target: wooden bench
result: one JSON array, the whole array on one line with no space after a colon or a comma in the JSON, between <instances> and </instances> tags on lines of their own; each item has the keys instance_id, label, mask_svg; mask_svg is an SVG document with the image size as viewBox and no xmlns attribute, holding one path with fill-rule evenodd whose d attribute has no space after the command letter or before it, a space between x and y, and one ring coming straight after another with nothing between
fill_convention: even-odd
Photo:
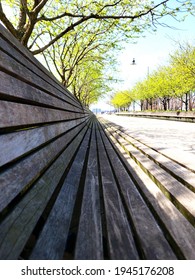
<instances>
[{"instance_id":1,"label":"wooden bench","mask_svg":"<svg viewBox=\"0 0 195 280\"><path fill-rule=\"evenodd\" d=\"M189 220L164 194L160 189L141 169L121 147L116 140L117 135L113 134L112 127L104 121L99 122L94 115L77 100L23 47L4 28L0 26L0 157L0 259L179 259L195 259L195 246L194 227L192 221L192 214Z\"/></svg>"}]
</instances>

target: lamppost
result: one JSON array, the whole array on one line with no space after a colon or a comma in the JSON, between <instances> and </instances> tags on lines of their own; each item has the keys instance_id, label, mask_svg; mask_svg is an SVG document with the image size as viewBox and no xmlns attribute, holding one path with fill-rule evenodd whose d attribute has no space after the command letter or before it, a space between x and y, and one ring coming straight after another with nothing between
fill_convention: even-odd
<instances>
[{"instance_id":1,"label":"lamppost","mask_svg":"<svg viewBox=\"0 0 195 280\"><path fill-rule=\"evenodd\" d=\"M132 63L132 65L136 65L135 58L133 58Z\"/></svg>"},{"instance_id":2,"label":"lamppost","mask_svg":"<svg viewBox=\"0 0 195 280\"><path fill-rule=\"evenodd\" d=\"M136 62L134 57L131 64L132 65L136 65ZM133 102L133 110L135 113L135 99Z\"/></svg>"},{"instance_id":3,"label":"lamppost","mask_svg":"<svg viewBox=\"0 0 195 280\"><path fill-rule=\"evenodd\" d=\"M149 79L150 75L150 69L148 65L147 70L147 79ZM131 65L136 65L135 57L134 59L133 57ZM133 111L135 111L135 101L133 101Z\"/></svg>"}]
</instances>

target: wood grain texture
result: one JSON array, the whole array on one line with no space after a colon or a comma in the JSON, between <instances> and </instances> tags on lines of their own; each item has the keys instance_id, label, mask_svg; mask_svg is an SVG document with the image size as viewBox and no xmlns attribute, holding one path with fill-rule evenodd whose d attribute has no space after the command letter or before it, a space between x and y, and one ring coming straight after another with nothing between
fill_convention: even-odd
<instances>
[{"instance_id":1,"label":"wood grain texture","mask_svg":"<svg viewBox=\"0 0 195 280\"><path fill-rule=\"evenodd\" d=\"M30 190L20 201L10 214L3 221L0 226L0 259L16 259L19 257L22 250L40 217L60 180L63 174L75 152L79 144L82 139L82 134L78 134L80 135L72 141L72 142L50 167L34 185Z\"/></svg>"},{"instance_id":2,"label":"wood grain texture","mask_svg":"<svg viewBox=\"0 0 195 280\"><path fill-rule=\"evenodd\" d=\"M69 133L64 135L60 137L56 140L50 143L41 149L24 158L17 163L2 172L0 178L0 212L18 195L22 192L29 188L41 175L57 156L61 153L68 143L72 141L72 140L85 125L84 123L81 127L77 127L69 132Z\"/></svg>"},{"instance_id":3,"label":"wood grain texture","mask_svg":"<svg viewBox=\"0 0 195 280\"><path fill-rule=\"evenodd\" d=\"M77 238L75 253L75 259L95 260L104 259L103 244L103 236L101 215L100 202L100 185L98 173L98 163L96 142L95 133L95 127L93 127L91 140L90 143L89 155L87 165L86 175L84 187L84 191L81 212L78 231Z\"/></svg>"},{"instance_id":4,"label":"wood grain texture","mask_svg":"<svg viewBox=\"0 0 195 280\"><path fill-rule=\"evenodd\" d=\"M188 169L187 169L179 164L161 154L153 149L130 136L128 135L128 131L126 131L123 128L119 127L119 129L115 130L115 132L121 135L125 140L136 148L153 161L178 180L186 186L193 192L195 192L195 174Z\"/></svg>"},{"instance_id":5,"label":"wood grain texture","mask_svg":"<svg viewBox=\"0 0 195 280\"><path fill-rule=\"evenodd\" d=\"M0 227L0 259L15 259L19 258L35 229L40 222L45 211L49 211L52 202L61 186L62 182L70 164L88 128L88 121L90 117L90 112L65 88L10 34L0 24L0 77L1 81L0 96L0 129L1 133L0 138L0 203L1 218ZM85 150L87 149L86 140L79 151L79 155L73 165L74 167L70 174L76 173L81 174L82 166L82 161L85 157ZM74 206L74 200L67 196L67 192L70 188L64 187L67 198L71 200ZM55 258L54 250L50 257ZM63 244L67 241L64 237ZM80 180L79 176L74 179Z\"/></svg>"},{"instance_id":6,"label":"wood grain texture","mask_svg":"<svg viewBox=\"0 0 195 280\"><path fill-rule=\"evenodd\" d=\"M148 259L176 259L176 257L165 237L164 232L160 229L158 224L139 192L123 165L119 158L106 137L103 131L101 133L102 137L113 168L119 184L120 186L121 192L130 215L132 223L134 226L135 235L137 235L137 242L143 258Z\"/></svg>"},{"instance_id":7,"label":"wood grain texture","mask_svg":"<svg viewBox=\"0 0 195 280\"><path fill-rule=\"evenodd\" d=\"M10 44L10 46L16 50L20 53L30 61L39 67L42 71L43 72L47 75L57 83L60 85L59 81L38 61L27 49L23 47L19 41L10 33L4 28L2 24L0 24L0 37L4 40ZM62 85L61 86L62 88Z\"/></svg>"},{"instance_id":8,"label":"wood grain texture","mask_svg":"<svg viewBox=\"0 0 195 280\"><path fill-rule=\"evenodd\" d=\"M58 95L63 97L64 94L68 99L68 100L72 100L75 103L79 104L78 100L75 99L71 93L63 88L62 85L44 71L39 67L39 63L35 62L34 59L30 59L25 55L22 54L21 51L16 51L18 50L14 47L13 49L13 44L11 44L4 40L0 37L0 50L1 48L0 55L1 61L8 62L5 64L1 64L0 62L0 67L9 71L13 72L17 76L22 77L24 76L22 75L23 73L27 74L23 77L31 82L34 80L37 85L45 87L47 90L52 92L52 88L53 86L53 91L56 91Z\"/></svg>"},{"instance_id":9,"label":"wood grain texture","mask_svg":"<svg viewBox=\"0 0 195 280\"><path fill-rule=\"evenodd\" d=\"M106 223L108 244L109 250L109 259L139 259L139 256L136 247L131 228L126 215L124 207L122 203L120 195L118 191L116 182L109 162L101 139L98 130L97 131L98 150L100 165L100 169L102 180L103 196L105 208Z\"/></svg>"},{"instance_id":10,"label":"wood grain texture","mask_svg":"<svg viewBox=\"0 0 195 280\"><path fill-rule=\"evenodd\" d=\"M24 103L30 103L33 105L38 105L42 107L53 107L57 109L69 110L70 111L82 112L85 110L79 106L75 103L72 102L72 104L68 103L67 102L64 96L60 97L54 93L45 91L35 85L34 86L7 73L0 71L0 78L2 82L1 81L0 95L0 99L5 100L11 100L9 101L15 100Z\"/></svg>"},{"instance_id":11,"label":"wood grain texture","mask_svg":"<svg viewBox=\"0 0 195 280\"><path fill-rule=\"evenodd\" d=\"M64 253L69 231L74 206L79 186L79 184L82 174L83 166L84 162L89 139L89 131L88 131L83 141L69 172L66 177L64 181L60 192L53 207L35 246L30 256L30 259L58 259L56 260L63 259Z\"/></svg>"},{"instance_id":12,"label":"wood grain texture","mask_svg":"<svg viewBox=\"0 0 195 280\"><path fill-rule=\"evenodd\" d=\"M101 125L93 114L86 108L43 67L30 52L21 45L4 27L0 25L0 78L1 82L0 93L0 259L44 259L48 260L69 259L94 260L103 259L126 260L147 259L195 259L194 249L195 245L194 222L195 210L193 203L194 195L194 174L189 179L184 168L179 168L176 163L167 162L165 157L158 154L148 146L130 137L127 132L120 127L104 121Z\"/></svg>"},{"instance_id":13,"label":"wood grain texture","mask_svg":"<svg viewBox=\"0 0 195 280\"><path fill-rule=\"evenodd\" d=\"M53 122L77 119L84 117L84 114L75 112L67 112L65 111L46 108L42 108L38 106L27 105L25 104L20 104L12 102L5 101L1 101L0 104L0 129L2 128L6 128L31 125L33 126L46 123Z\"/></svg>"},{"instance_id":14,"label":"wood grain texture","mask_svg":"<svg viewBox=\"0 0 195 280\"><path fill-rule=\"evenodd\" d=\"M0 140L0 148L1 146L0 155L0 167L13 161L15 161L19 158L29 153L50 141L55 140L55 138L59 137L71 129L77 126L78 120L71 120L71 121L52 124L51 125L43 126L26 130L23 130L7 134L1 135ZM88 122L84 118L83 123Z\"/></svg>"}]
</instances>

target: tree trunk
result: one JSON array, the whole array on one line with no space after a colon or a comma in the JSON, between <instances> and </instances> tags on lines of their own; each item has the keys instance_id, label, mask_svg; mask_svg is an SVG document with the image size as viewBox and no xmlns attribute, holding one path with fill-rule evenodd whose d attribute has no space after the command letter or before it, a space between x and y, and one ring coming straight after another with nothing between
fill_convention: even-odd
<instances>
[{"instance_id":1,"label":"tree trunk","mask_svg":"<svg viewBox=\"0 0 195 280\"><path fill-rule=\"evenodd\" d=\"M144 102L145 101L141 100L141 111L143 111Z\"/></svg>"},{"instance_id":2,"label":"tree trunk","mask_svg":"<svg viewBox=\"0 0 195 280\"><path fill-rule=\"evenodd\" d=\"M147 98L146 100L146 110L150 109L149 108L149 102Z\"/></svg>"},{"instance_id":3,"label":"tree trunk","mask_svg":"<svg viewBox=\"0 0 195 280\"><path fill-rule=\"evenodd\" d=\"M192 111L193 107L192 100L192 93L189 93L189 111Z\"/></svg>"},{"instance_id":4,"label":"tree trunk","mask_svg":"<svg viewBox=\"0 0 195 280\"><path fill-rule=\"evenodd\" d=\"M170 107L170 98L167 98L167 108L169 111Z\"/></svg>"},{"instance_id":5,"label":"tree trunk","mask_svg":"<svg viewBox=\"0 0 195 280\"><path fill-rule=\"evenodd\" d=\"M185 111L188 111L188 93L186 93L185 96Z\"/></svg>"},{"instance_id":6,"label":"tree trunk","mask_svg":"<svg viewBox=\"0 0 195 280\"><path fill-rule=\"evenodd\" d=\"M165 97L163 100L163 105L165 112L167 109L167 99Z\"/></svg>"},{"instance_id":7,"label":"tree trunk","mask_svg":"<svg viewBox=\"0 0 195 280\"><path fill-rule=\"evenodd\" d=\"M153 110L153 99L151 98L149 99L150 105L150 109Z\"/></svg>"}]
</instances>

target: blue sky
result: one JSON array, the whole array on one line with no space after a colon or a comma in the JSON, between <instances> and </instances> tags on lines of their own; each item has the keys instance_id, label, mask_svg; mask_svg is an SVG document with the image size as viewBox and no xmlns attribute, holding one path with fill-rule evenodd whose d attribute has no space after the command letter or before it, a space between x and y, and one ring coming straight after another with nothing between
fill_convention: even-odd
<instances>
[{"instance_id":1,"label":"blue sky","mask_svg":"<svg viewBox=\"0 0 195 280\"><path fill-rule=\"evenodd\" d=\"M195 45L195 16L190 15L182 22L178 22L170 18L166 18L166 24L174 27L174 29L166 27L158 26L156 33L146 32L145 37L137 39L137 44L127 44L124 50L120 52L118 59L118 71L117 75L119 79L123 80L123 82L113 86L113 92L119 90L128 89L132 87L136 82L145 78L147 74L158 68L159 66L167 64L169 59L169 55L173 52L178 48L177 41L181 42L189 42ZM109 106L106 104L109 99L108 97L102 100L92 107L96 107L101 108L104 110L109 110ZM132 60L134 57L136 61L136 65L131 65Z\"/></svg>"},{"instance_id":2,"label":"blue sky","mask_svg":"<svg viewBox=\"0 0 195 280\"><path fill-rule=\"evenodd\" d=\"M169 54L175 51L178 47L176 42L184 42L188 41L195 45L195 16L188 16L184 22L178 22L171 20L167 21L166 23L178 29L173 29L159 26L156 33L146 33L144 38L138 39L136 44L130 44L126 46L125 50L121 52L119 59L119 66L121 78L123 77L124 81L122 88L129 88L134 85L136 81L141 79L147 76L148 69L150 73L161 65L168 64ZM132 67L131 62L134 57L136 61L136 65Z\"/></svg>"}]
</instances>

